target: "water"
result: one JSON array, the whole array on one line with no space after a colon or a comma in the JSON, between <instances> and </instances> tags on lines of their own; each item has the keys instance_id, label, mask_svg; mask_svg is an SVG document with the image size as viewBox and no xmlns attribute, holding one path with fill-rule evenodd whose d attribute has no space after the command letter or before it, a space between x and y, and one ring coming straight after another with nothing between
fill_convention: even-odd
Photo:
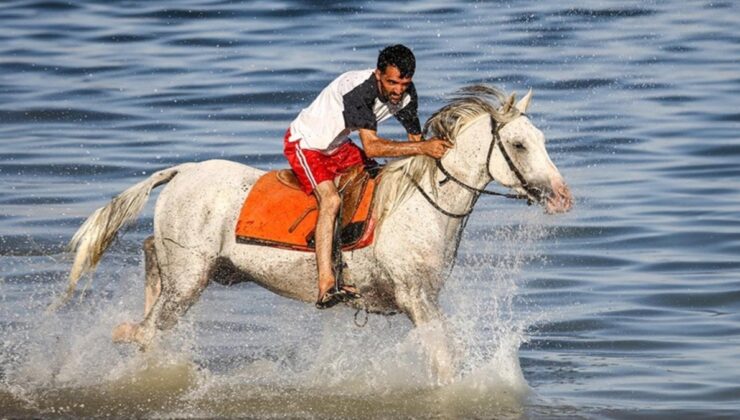
<instances>
[{"instance_id":1,"label":"water","mask_svg":"<svg viewBox=\"0 0 740 420\"><path fill-rule=\"evenodd\" d=\"M740 337L740 237L738 175L740 8L736 2L512 2L361 2L101 1L79 2L16 0L0 4L0 252L0 416L239 417L500 417L732 417L740 415L738 370ZM88 213L151 171L185 161L225 158L264 168L285 166L280 155L282 134L287 124L336 73L373 66L378 49L398 41L413 47L418 60L417 83L423 120L444 103L444 95L469 83L488 82L521 94L533 87L532 118L548 137L548 150L578 198L575 209L565 216L546 217L538 209L488 198L479 202L462 243L459 262L442 300L456 331L450 339L463 357L458 378L452 386L435 387L417 343L430 331L413 331L405 317L371 318L364 330L353 327L351 311L320 312L249 285L210 288L157 352L148 355L109 342L110 331L118 322L139 318L143 307L141 242L151 231L151 209L116 243L77 305L50 316L42 310L63 287L69 262L63 247ZM401 126L386 122L380 133L400 137Z\"/></svg>"}]
</instances>

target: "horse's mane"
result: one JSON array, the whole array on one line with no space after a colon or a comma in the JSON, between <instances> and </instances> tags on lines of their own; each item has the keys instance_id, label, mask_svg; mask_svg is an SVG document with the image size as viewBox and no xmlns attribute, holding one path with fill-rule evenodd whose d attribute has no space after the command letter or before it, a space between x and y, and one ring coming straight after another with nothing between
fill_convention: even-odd
<instances>
[{"instance_id":1,"label":"horse's mane","mask_svg":"<svg viewBox=\"0 0 740 420\"><path fill-rule=\"evenodd\" d=\"M514 94L507 98L500 89L485 85L472 85L455 92L449 103L432 115L425 123L423 132L425 138L440 137L455 143L457 136L464 127L481 115L489 114L499 123L507 123L520 114L514 105ZM432 188L432 195L436 198L436 184L433 179L436 166L435 160L425 155L418 155L390 162L382 169L374 203L374 215L379 223L408 197L414 188L414 184L421 184L425 179Z\"/></svg>"}]
</instances>

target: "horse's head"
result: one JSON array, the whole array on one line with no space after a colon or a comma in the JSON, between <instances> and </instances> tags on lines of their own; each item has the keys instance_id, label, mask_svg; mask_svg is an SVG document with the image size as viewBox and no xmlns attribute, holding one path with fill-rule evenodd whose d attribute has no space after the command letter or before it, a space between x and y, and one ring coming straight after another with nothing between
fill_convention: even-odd
<instances>
[{"instance_id":1,"label":"horse's head","mask_svg":"<svg viewBox=\"0 0 740 420\"><path fill-rule=\"evenodd\" d=\"M498 183L515 191L544 206L548 213L568 212L573 204L573 199L570 191L561 174L551 160L546 149L545 138L543 134L531 121L526 113L532 98L532 90L515 105L519 115L505 123L499 123L493 132L494 136L498 135L498 141L488 161L488 169L490 174ZM503 106L502 112L508 112L514 101L513 93Z\"/></svg>"},{"instance_id":2,"label":"horse's head","mask_svg":"<svg viewBox=\"0 0 740 420\"><path fill-rule=\"evenodd\" d=\"M438 112L427 124L432 133L454 139L455 145L442 160L442 168L447 167L452 177L459 177L461 182L479 188L492 180L543 206L548 213L566 212L573 206L573 200L570 191L558 170L548 156L543 133L533 125L526 113L532 98L532 90L516 104L513 94L506 98L496 90L487 86L473 86L463 90L455 101ZM492 96L496 96L502 105L494 106L488 99Z\"/></svg>"}]
</instances>

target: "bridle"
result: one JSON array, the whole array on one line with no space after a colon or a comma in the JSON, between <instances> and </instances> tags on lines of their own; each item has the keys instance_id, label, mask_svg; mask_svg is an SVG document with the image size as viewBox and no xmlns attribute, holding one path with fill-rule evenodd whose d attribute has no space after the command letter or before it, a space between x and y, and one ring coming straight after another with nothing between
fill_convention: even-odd
<instances>
[{"instance_id":1,"label":"bridle","mask_svg":"<svg viewBox=\"0 0 740 420\"><path fill-rule=\"evenodd\" d=\"M475 203L481 194L491 195L514 199L526 199L530 205L534 202L540 200L542 194L540 190L529 185L519 169L514 163L506 149L501 141L499 131L506 123L498 124L491 115L491 130L492 138L487 155L486 162L491 180L496 180L490 172L490 161L494 150L497 146L506 161L509 168L519 181L526 194L509 194L477 188L469 185L452 175L443 165L441 159L436 160L437 167L446 177L438 184L442 185L451 180L463 188L475 194L474 200L469 210L464 213L453 213L446 210L439 206L429 194L414 180L414 185L424 198L437 210L446 216L453 218L464 218L468 216L472 213ZM520 112L519 116L528 116Z\"/></svg>"}]
</instances>

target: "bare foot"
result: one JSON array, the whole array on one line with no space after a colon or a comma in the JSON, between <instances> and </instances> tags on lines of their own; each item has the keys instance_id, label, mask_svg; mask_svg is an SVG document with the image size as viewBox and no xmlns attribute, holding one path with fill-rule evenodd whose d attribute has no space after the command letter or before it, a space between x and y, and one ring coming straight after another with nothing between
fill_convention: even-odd
<instances>
[{"instance_id":1,"label":"bare foot","mask_svg":"<svg viewBox=\"0 0 740 420\"><path fill-rule=\"evenodd\" d=\"M329 290L333 288L336 282L333 277L328 277L323 279L320 278L318 284L318 296L316 300L321 301L324 296Z\"/></svg>"}]
</instances>

